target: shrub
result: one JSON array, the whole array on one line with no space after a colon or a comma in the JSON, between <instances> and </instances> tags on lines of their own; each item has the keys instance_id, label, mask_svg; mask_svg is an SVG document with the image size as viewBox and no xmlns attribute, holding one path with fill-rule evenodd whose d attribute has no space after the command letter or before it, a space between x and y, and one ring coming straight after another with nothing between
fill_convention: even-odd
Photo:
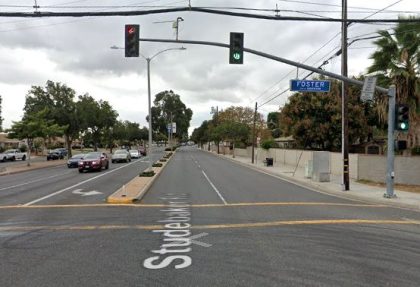
<instances>
[{"instance_id":1,"label":"shrub","mask_svg":"<svg viewBox=\"0 0 420 287\"><path fill-rule=\"evenodd\" d=\"M411 151L412 155L420 155L420 146L416 146L412 148Z\"/></svg>"},{"instance_id":2,"label":"shrub","mask_svg":"<svg viewBox=\"0 0 420 287\"><path fill-rule=\"evenodd\" d=\"M22 144L19 148L21 152L27 152L28 149L26 145L24 144Z\"/></svg>"},{"instance_id":3,"label":"shrub","mask_svg":"<svg viewBox=\"0 0 420 287\"><path fill-rule=\"evenodd\" d=\"M167 160L168 159L163 159L165 158L158 160L161 162L166 162Z\"/></svg>"},{"instance_id":4,"label":"shrub","mask_svg":"<svg viewBox=\"0 0 420 287\"><path fill-rule=\"evenodd\" d=\"M151 166L154 167L161 167L164 165L161 163L155 163Z\"/></svg>"},{"instance_id":5,"label":"shrub","mask_svg":"<svg viewBox=\"0 0 420 287\"><path fill-rule=\"evenodd\" d=\"M266 150L270 149L271 148L276 148L277 146L276 142L273 140L266 140L261 143L261 147Z\"/></svg>"},{"instance_id":6,"label":"shrub","mask_svg":"<svg viewBox=\"0 0 420 287\"><path fill-rule=\"evenodd\" d=\"M156 174L155 173L152 169L152 171L145 171L139 174L139 177L152 177Z\"/></svg>"}]
</instances>

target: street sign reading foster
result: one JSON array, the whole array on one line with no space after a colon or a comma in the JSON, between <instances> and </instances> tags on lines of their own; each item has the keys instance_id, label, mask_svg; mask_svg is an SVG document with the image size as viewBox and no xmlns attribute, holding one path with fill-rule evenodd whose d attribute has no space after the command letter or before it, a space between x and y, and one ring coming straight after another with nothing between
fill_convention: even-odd
<instances>
[{"instance_id":1,"label":"street sign reading foster","mask_svg":"<svg viewBox=\"0 0 420 287\"><path fill-rule=\"evenodd\" d=\"M326 80L291 80L290 83L290 89L291 91L310 92L329 92L330 90L330 81Z\"/></svg>"}]
</instances>

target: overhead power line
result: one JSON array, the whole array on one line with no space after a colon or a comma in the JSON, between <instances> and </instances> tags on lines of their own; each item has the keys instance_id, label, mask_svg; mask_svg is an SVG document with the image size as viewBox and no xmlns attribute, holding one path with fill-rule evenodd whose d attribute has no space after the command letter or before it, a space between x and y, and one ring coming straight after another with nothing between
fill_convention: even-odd
<instances>
[{"instance_id":1,"label":"overhead power line","mask_svg":"<svg viewBox=\"0 0 420 287\"><path fill-rule=\"evenodd\" d=\"M373 14L371 10L369 13L371 13L371 14L362 19L366 19L386 10L387 9L399 3L404 0L397 0L397 1L390 4L378 10L376 8ZM310 58L322 49L331 42L339 35L341 34L341 31L336 34L322 46L308 57L301 63L304 63ZM362 36L366 36L372 34L377 34L377 32L374 33L371 33L363 35L359 35L358 38L352 40L348 45L350 45L357 41L363 40L374 39L381 37L378 35L370 37L360 38ZM332 59L340 55L341 55L341 48L338 50L331 56L327 59L323 61L323 63L318 67L321 68L325 65L329 63ZM260 96L256 97L259 98L265 94L266 92L279 83L285 79L293 70L287 74L272 86L269 89L265 90ZM288 91L288 89L270 99L268 102L270 102L283 94ZM309 76L313 74L313 72L312 72L306 76L305 79ZM350 26L354 23L349 23L348 26ZM328 53L327 54L327 55L331 53L332 51ZM326 55L323 57L322 58L326 58ZM274 94L276 93L272 93L271 96ZM336 5L340 7L342 6L338 5ZM336 48L332 49L335 50ZM321 61L320 59L318 62Z\"/></svg>"},{"instance_id":2,"label":"overhead power line","mask_svg":"<svg viewBox=\"0 0 420 287\"><path fill-rule=\"evenodd\" d=\"M156 14L180 12L186 12L190 11L204 13L240 17L260 19L282 21L304 21L327 22L336 22L340 23L345 20L338 18L300 17L275 15L274 16L226 11L214 9L208 9L196 7L180 7L178 8L172 8L158 9L134 11L107 11L85 12L45 12L41 11L35 12L0 12L0 17L27 17L31 18L46 17L99 17L122 16L136 16ZM390 23L413 22L420 22L420 18L401 18L397 19L347 19L347 22L360 23Z\"/></svg>"}]
</instances>

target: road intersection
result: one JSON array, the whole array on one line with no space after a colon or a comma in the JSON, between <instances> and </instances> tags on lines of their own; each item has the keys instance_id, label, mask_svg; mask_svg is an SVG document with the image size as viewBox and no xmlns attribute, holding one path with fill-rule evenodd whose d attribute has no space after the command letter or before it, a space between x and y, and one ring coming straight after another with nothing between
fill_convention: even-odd
<instances>
[{"instance_id":1,"label":"road intersection","mask_svg":"<svg viewBox=\"0 0 420 287\"><path fill-rule=\"evenodd\" d=\"M111 167L109 172L82 174L59 167L25 173L28 184L17 186L16 182L23 174L8 175L0 178L0 253L2 257L0 286L7 286L263 286L415 286L420 280L420 250L420 213L377 204L349 200L315 192L202 151L186 147L176 153L140 202L133 204L106 204L106 197L147 167L147 163L136 161ZM93 191L99 192L88 196L82 195Z\"/></svg>"}]
</instances>

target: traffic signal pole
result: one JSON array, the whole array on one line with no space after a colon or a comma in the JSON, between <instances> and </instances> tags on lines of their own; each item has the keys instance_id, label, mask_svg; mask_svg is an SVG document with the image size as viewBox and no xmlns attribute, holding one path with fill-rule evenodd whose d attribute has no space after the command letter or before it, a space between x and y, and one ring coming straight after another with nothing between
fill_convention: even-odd
<instances>
[{"instance_id":1,"label":"traffic signal pole","mask_svg":"<svg viewBox=\"0 0 420 287\"><path fill-rule=\"evenodd\" d=\"M389 88L388 95L389 100L388 105L388 132L387 155L387 164L386 185L387 189L383 197L390 198L396 197L394 193L394 137L395 115L396 93L395 85Z\"/></svg>"},{"instance_id":2,"label":"traffic signal pole","mask_svg":"<svg viewBox=\"0 0 420 287\"><path fill-rule=\"evenodd\" d=\"M395 197L393 192L394 176L394 140L393 135L394 131L395 103L395 86L392 86L388 89L382 87L376 86L375 89L380 92L388 95L389 99L388 131L388 142L387 165L387 192L384 196L388 198ZM322 75L346 82L347 83L363 87L364 82L353 79L307 65L270 54L244 47L243 51L266 58L313 72ZM140 41L148 42L171 43L177 43L212 46L227 48L231 48L229 44L214 42L203 41L183 40L160 39L144 38L140 38Z\"/></svg>"}]
</instances>

